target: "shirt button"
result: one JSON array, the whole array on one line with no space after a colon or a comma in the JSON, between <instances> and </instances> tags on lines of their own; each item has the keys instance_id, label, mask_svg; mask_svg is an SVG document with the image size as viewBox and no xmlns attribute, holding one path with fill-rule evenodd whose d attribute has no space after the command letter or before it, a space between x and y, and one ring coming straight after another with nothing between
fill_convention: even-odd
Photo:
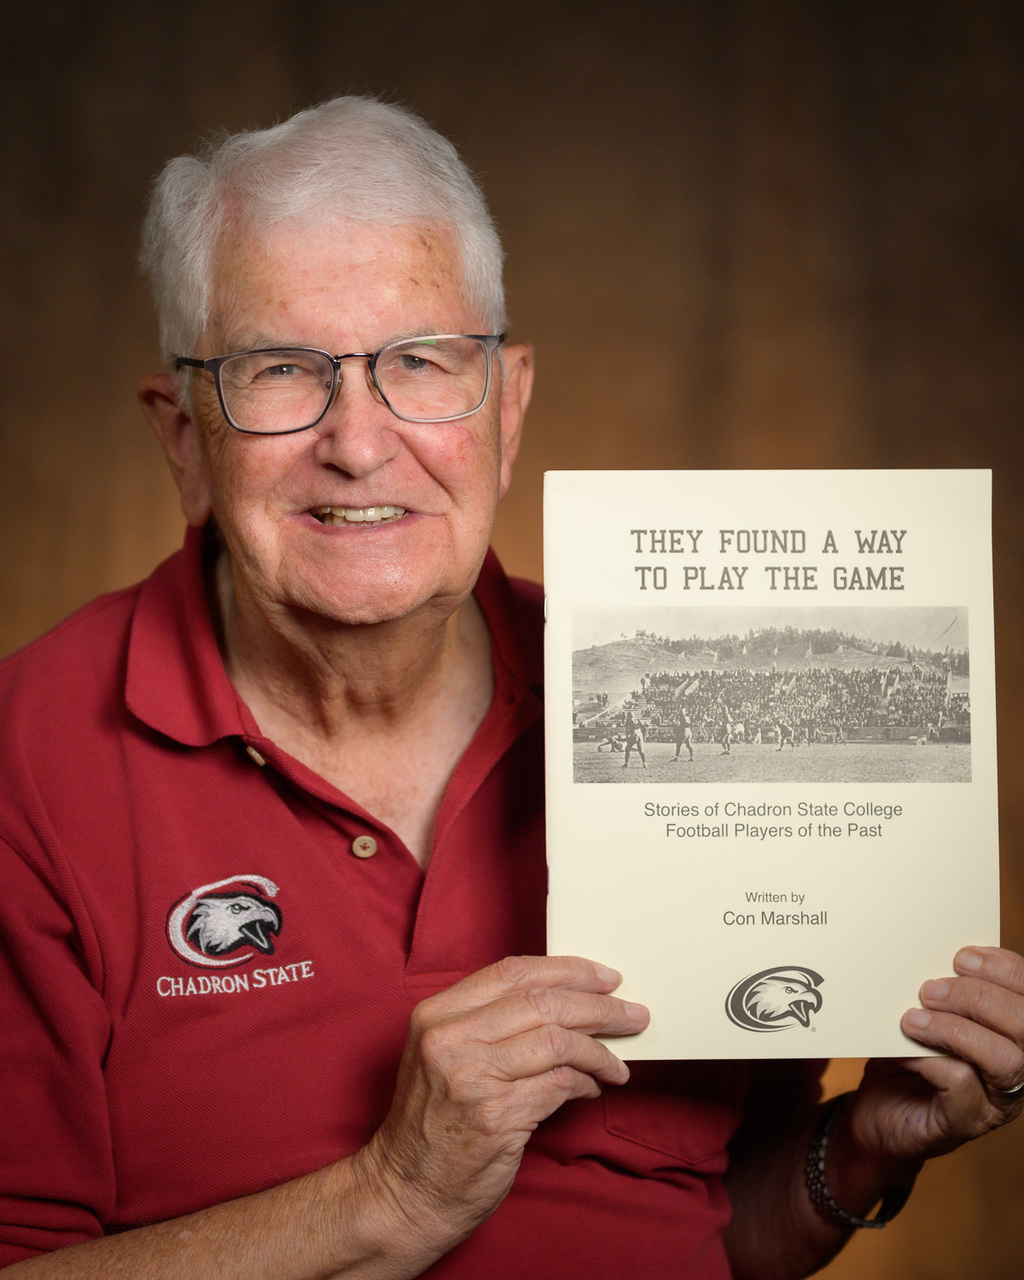
<instances>
[{"instance_id":1,"label":"shirt button","mask_svg":"<svg viewBox=\"0 0 1024 1280\"><path fill-rule=\"evenodd\" d=\"M354 839L351 846L353 854L359 858L366 859L371 858L377 852L377 842L372 836L364 835Z\"/></svg>"}]
</instances>

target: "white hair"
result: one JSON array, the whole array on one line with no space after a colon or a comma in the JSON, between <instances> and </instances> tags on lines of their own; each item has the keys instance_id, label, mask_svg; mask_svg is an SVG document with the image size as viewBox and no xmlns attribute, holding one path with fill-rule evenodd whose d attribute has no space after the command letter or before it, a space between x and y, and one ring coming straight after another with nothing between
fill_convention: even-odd
<instances>
[{"instance_id":1,"label":"white hair","mask_svg":"<svg viewBox=\"0 0 1024 1280\"><path fill-rule=\"evenodd\" d=\"M505 330L501 244L478 185L449 142L407 108L359 96L344 96L307 109L273 128L214 136L198 155L173 158L155 180L143 226L140 263L152 286L160 324L161 347L165 358L192 353L209 319L213 256L221 230L240 204L247 228L259 231L284 223L322 226L338 218L395 226L421 222L436 222L451 229L462 262L462 294L492 333Z\"/></svg>"}]
</instances>

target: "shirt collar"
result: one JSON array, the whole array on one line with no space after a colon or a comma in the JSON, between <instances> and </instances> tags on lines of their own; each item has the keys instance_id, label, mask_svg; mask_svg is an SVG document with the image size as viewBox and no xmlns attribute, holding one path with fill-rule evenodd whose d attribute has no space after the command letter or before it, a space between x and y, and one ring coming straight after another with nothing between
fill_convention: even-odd
<instances>
[{"instance_id":1,"label":"shirt collar","mask_svg":"<svg viewBox=\"0 0 1024 1280\"><path fill-rule=\"evenodd\" d=\"M539 695L543 686L543 632L537 621L543 610L543 592L538 584L519 579L508 579L493 549L489 549L473 592L488 624L495 661L503 662L515 680L531 687Z\"/></svg>"},{"instance_id":2,"label":"shirt collar","mask_svg":"<svg viewBox=\"0 0 1024 1280\"><path fill-rule=\"evenodd\" d=\"M206 592L206 569L212 565L213 539L204 535L204 530L189 527L182 550L161 564L142 586L132 621L126 679L126 701L130 710L148 726L188 746L205 746L223 737L248 733L254 728L252 719L227 676L218 646Z\"/></svg>"},{"instance_id":3,"label":"shirt collar","mask_svg":"<svg viewBox=\"0 0 1024 1280\"><path fill-rule=\"evenodd\" d=\"M205 589L214 553L213 540L203 530L189 527L182 550L161 564L141 587L131 626L126 679L126 701L131 712L147 726L187 746L205 746L225 737L259 737L258 727L226 674ZM544 679L541 630L529 616L531 605L538 610L542 593L537 585L507 579L492 549L488 551L474 592L489 626L495 665L502 664L514 683L529 686L539 697Z\"/></svg>"}]
</instances>

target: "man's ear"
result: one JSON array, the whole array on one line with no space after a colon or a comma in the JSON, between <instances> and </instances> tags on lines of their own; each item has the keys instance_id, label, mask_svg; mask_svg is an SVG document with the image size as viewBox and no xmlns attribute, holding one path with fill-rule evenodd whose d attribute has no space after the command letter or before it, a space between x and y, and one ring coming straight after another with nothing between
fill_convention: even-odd
<instances>
[{"instance_id":1,"label":"man's ear","mask_svg":"<svg viewBox=\"0 0 1024 1280\"><path fill-rule=\"evenodd\" d=\"M514 343L502 347L502 381L500 413L501 454L500 497L504 497L510 485L513 465L519 449L523 422L532 392L534 373L534 348L528 343Z\"/></svg>"},{"instance_id":2,"label":"man's ear","mask_svg":"<svg viewBox=\"0 0 1024 1280\"><path fill-rule=\"evenodd\" d=\"M211 506L204 462L199 445L197 429L191 414L179 405L177 380L172 374L149 374L140 379L137 392L142 410L159 439L179 491L181 508L189 525L202 526L209 518Z\"/></svg>"}]
</instances>

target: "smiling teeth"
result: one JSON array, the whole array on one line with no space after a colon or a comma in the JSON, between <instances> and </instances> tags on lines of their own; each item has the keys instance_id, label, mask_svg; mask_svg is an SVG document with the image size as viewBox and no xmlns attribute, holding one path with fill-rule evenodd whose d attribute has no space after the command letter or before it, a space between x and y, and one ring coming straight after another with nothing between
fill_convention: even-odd
<instances>
[{"instance_id":1,"label":"smiling teeth","mask_svg":"<svg viewBox=\"0 0 1024 1280\"><path fill-rule=\"evenodd\" d=\"M360 508L325 506L311 509L311 513L327 525L333 526L352 523L367 524L376 524L398 520L406 514L406 509L399 506L389 505L383 505Z\"/></svg>"}]
</instances>

